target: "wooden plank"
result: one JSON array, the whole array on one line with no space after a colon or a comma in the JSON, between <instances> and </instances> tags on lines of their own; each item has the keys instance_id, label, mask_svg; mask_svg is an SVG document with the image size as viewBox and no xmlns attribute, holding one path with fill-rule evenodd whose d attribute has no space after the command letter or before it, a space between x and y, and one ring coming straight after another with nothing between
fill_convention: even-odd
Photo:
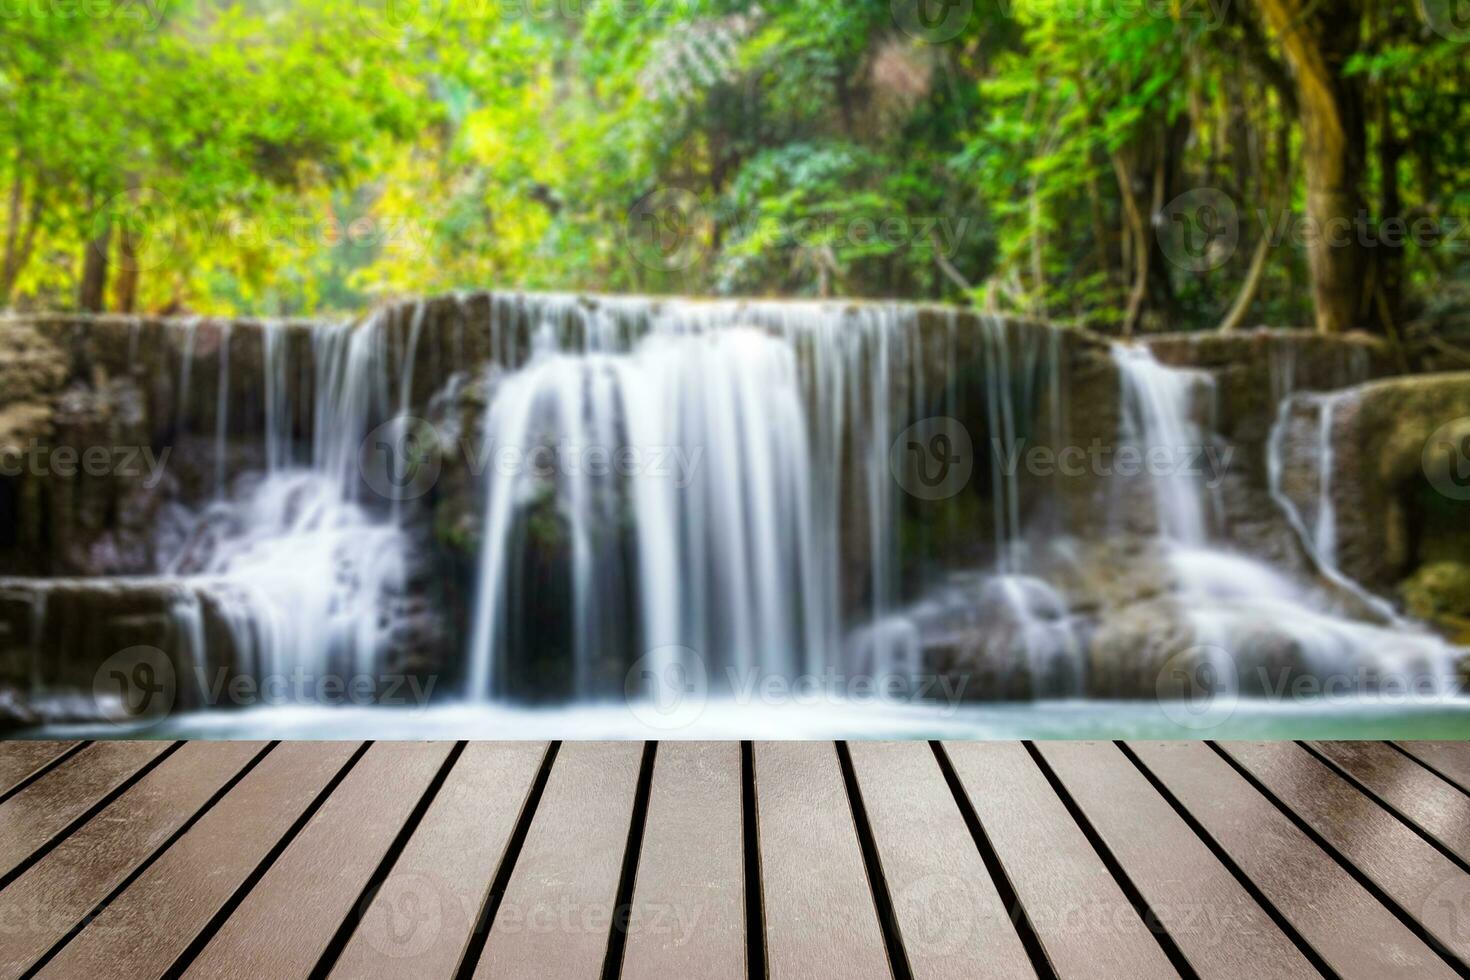
<instances>
[{"instance_id":1,"label":"wooden plank","mask_svg":"<svg viewBox=\"0 0 1470 980\"><path fill-rule=\"evenodd\" d=\"M1200 978L1290 978L1319 976L1316 970L1294 944L1119 749L1109 742L1037 742L1039 752Z\"/></svg>"},{"instance_id":2,"label":"wooden plank","mask_svg":"<svg viewBox=\"0 0 1470 980\"><path fill-rule=\"evenodd\" d=\"M925 742L858 742L849 745L853 766L910 969L915 978L1035 978L1029 958L979 852L930 746Z\"/></svg>"},{"instance_id":3,"label":"wooden plank","mask_svg":"<svg viewBox=\"0 0 1470 980\"><path fill-rule=\"evenodd\" d=\"M1459 921L1437 914L1436 894L1467 877L1460 868L1370 797L1365 795L1300 746L1287 742L1228 742L1220 746L1306 824L1463 962L1470 962L1470 936Z\"/></svg>"},{"instance_id":4,"label":"wooden plank","mask_svg":"<svg viewBox=\"0 0 1470 980\"><path fill-rule=\"evenodd\" d=\"M9 792L40 769L73 749L79 743L72 741L8 741L0 742L0 797Z\"/></svg>"},{"instance_id":5,"label":"wooden plank","mask_svg":"<svg viewBox=\"0 0 1470 980\"><path fill-rule=\"evenodd\" d=\"M1470 742L1454 741L1405 741L1394 743L1409 754L1424 763L1463 791L1470 793Z\"/></svg>"},{"instance_id":6,"label":"wooden plank","mask_svg":"<svg viewBox=\"0 0 1470 980\"><path fill-rule=\"evenodd\" d=\"M1130 742L1130 748L1338 976L1371 980L1386 978L1449 977L1457 975L1389 911L1207 745L1193 742Z\"/></svg>"},{"instance_id":7,"label":"wooden plank","mask_svg":"<svg viewBox=\"0 0 1470 980\"><path fill-rule=\"evenodd\" d=\"M185 744L57 846L0 893L0 923L14 924L0 946L0 977L18 977L72 929L267 746L259 741Z\"/></svg>"},{"instance_id":8,"label":"wooden plank","mask_svg":"<svg viewBox=\"0 0 1470 980\"><path fill-rule=\"evenodd\" d=\"M835 746L829 742L760 742L753 747L768 976L775 978L836 978L842 980L891 977L890 967Z\"/></svg>"},{"instance_id":9,"label":"wooden plank","mask_svg":"<svg viewBox=\"0 0 1470 980\"><path fill-rule=\"evenodd\" d=\"M631 909L621 976L627 980L660 980L667 977L745 978L746 952L742 818L741 748L738 742L666 742L659 746Z\"/></svg>"},{"instance_id":10,"label":"wooden plank","mask_svg":"<svg viewBox=\"0 0 1470 980\"><path fill-rule=\"evenodd\" d=\"M267 976L279 980L309 975L342 924L451 751L452 742L380 742L372 745L188 968L186 977L250 978Z\"/></svg>"},{"instance_id":11,"label":"wooden plank","mask_svg":"<svg viewBox=\"0 0 1470 980\"><path fill-rule=\"evenodd\" d=\"M281 743L46 965L39 977L84 980L100 976L161 977L251 875L351 757L361 743L329 742Z\"/></svg>"},{"instance_id":12,"label":"wooden plank","mask_svg":"<svg viewBox=\"0 0 1470 980\"><path fill-rule=\"evenodd\" d=\"M561 747L474 974L478 978L594 978L600 976L606 955L644 747L638 742L568 742Z\"/></svg>"},{"instance_id":13,"label":"wooden plank","mask_svg":"<svg viewBox=\"0 0 1470 980\"><path fill-rule=\"evenodd\" d=\"M175 743L155 741L135 742L95 742L58 765L0 806L0 878L9 873L144 767L170 748Z\"/></svg>"},{"instance_id":14,"label":"wooden plank","mask_svg":"<svg viewBox=\"0 0 1470 980\"><path fill-rule=\"evenodd\" d=\"M1466 862L1470 862L1470 796L1383 742L1310 742L1312 747L1351 776L1376 797Z\"/></svg>"},{"instance_id":15,"label":"wooden plank","mask_svg":"<svg viewBox=\"0 0 1470 980\"><path fill-rule=\"evenodd\" d=\"M1048 961L1059 977L1178 977L1178 973L1024 747L1018 743L969 743L945 743L945 750L1042 945Z\"/></svg>"},{"instance_id":16,"label":"wooden plank","mask_svg":"<svg viewBox=\"0 0 1470 980\"><path fill-rule=\"evenodd\" d=\"M331 976L356 980L455 976L548 749L545 742L506 743L474 742L466 747L392 870L378 890L334 968Z\"/></svg>"}]
</instances>

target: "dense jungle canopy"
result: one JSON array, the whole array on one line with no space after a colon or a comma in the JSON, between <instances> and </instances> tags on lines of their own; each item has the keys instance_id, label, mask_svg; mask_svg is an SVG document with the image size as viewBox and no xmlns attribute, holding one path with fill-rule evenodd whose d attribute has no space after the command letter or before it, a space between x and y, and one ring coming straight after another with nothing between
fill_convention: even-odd
<instances>
[{"instance_id":1,"label":"dense jungle canopy","mask_svg":"<svg viewBox=\"0 0 1470 980\"><path fill-rule=\"evenodd\" d=\"M1470 27L1457 0L773 0L761 4L681 0L0 0L0 308L291 314L353 309L395 295L484 286L695 294L874 296L959 301L1123 332L1268 324L1390 332L1455 330L1470 293Z\"/></svg>"}]
</instances>

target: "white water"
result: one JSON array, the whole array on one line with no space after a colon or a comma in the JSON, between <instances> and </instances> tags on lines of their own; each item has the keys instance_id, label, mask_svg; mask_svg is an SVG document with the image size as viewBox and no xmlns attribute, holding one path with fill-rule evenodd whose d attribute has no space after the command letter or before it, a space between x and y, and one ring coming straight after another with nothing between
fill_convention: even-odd
<instances>
[{"instance_id":1,"label":"white water","mask_svg":"<svg viewBox=\"0 0 1470 980\"><path fill-rule=\"evenodd\" d=\"M164 569L191 585L216 608L230 631L235 655L244 669L262 677L301 670L318 677L332 671L370 672L378 668L387 641L384 607L401 592L407 576L408 544L394 523L359 503L358 453L370 420L382 414L383 330L376 320L355 329L339 326L316 327L312 342L315 364L313 436L309 461L297 459L292 442L292 379L287 330L283 324L263 325L267 472L245 477L204 507L183 544ZM223 481L227 431L228 360L221 360L216 479ZM201 641L189 644L195 662L203 664L202 628L190 627Z\"/></svg>"},{"instance_id":2,"label":"white water","mask_svg":"<svg viewBox=\"0 0 1470 980\"><path fill-rule=\"evenodd\" d=\"M532 348L525 366L498 381L487 409L483 454L491 462L486 484L485 530L469 659L469 692L479 698L501 691L513 658L528 656L513 622L526 597L517 577L527 549L527 514L533 505L565 529L571 578L571 691L583 698L623 671L596 661L619 654L617 636L633 637L624 662L646 655L649 679L655 686L693 657L703 665L790 676L823 668L838 651L845 577L864 578L875 617L896 605L894 483L887 469L895 379L914 369L915 311L907 307L780 303L601 301L595 310L571 297L531 297ZM866 516L867 567L842 567L843 508ZM626 514L626 538L615 529Z\"/></svg>"},{"instance_id":3,"label":"white water","mask_svg":"<svg viewBox=\"0 0 1470 980\"><path fill-rule=\"evenodd\" d=\"M1368 685L1409 683L1442 693L1453 687L1456 659L1461 652L1423 629L1394 617L1387 626L1351 620L1327 605L1311 589L1255 559L1223 547L1206 532L1207 491L1201 478L1180 472L1153 473L1150 480L1161 533L1179 582L1178 606L1187 614L1203 656L1219 661L1214 676L1231 691L1245 673L1264 670L1286 652L1315 677L1350 680ZM1115 358L1122 372L1128 410L1123 435L1147 449L1166 449L1172 459L1184 458L1213 437L1197 420L1206 414L1198 399L1213 392L1194 372L1165 367L1145 348L1118 349ZM1307 535L1301 518L1293 510L1289 516L1310 545L1326 549L1317 556L1324 571L1330 570L1335 527L1331 503L1330 400L1321 427L1323 460L1316 537ZM1280 446L1274 437L1270 465L1273 492L1280 501Z\"/></svg>"}]
</instances>

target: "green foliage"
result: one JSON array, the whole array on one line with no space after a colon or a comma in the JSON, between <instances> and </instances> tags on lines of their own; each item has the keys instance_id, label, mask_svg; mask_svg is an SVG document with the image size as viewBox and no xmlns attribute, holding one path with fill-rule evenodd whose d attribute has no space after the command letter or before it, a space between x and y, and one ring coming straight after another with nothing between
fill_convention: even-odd
<instances>
[{"instance_id":1,"label":"green foliage","mask_svg":"<svg viewBox=\"0 0 1470 980\"><path fill-rule=\"evenodd\" d=\"M742 294L891 296L973 302L1109 327L1138 299L1144 328L1213 326L1240 288L1260 226L1255 210L1301 206L1298 148L1297 119L1280 82L1281 52L1250 5L1023 0L977 5L959 36L932 45L901 30L889 0L816 0L539 3L380 5L367 0L183 0L160 7L120 0L97 16L42 2L0 20L0 306L74 307L89 242L109 255L107 305L217 312L301 313L355 308L386 296L486 286ZM1404 146L1396 156L1370 153L1365 197L1396 188L1405 211L1447 219L1470 207L1465 45L1427 31L1410 0L1365 0L1364 44L1342 69L1344 81L1365 91L1372 145ZM1166 201L1197 187L1217 187L1240 205L1242 246L1222 266L1203 273L1164 262L1157 233ZM690 262L661 267L629 248L630 210L654 191L679 188L699 203ZM1275 249L1253 307L1255 317L1294 323L1310 315L1301 249ZM1409 255L1404 275L1413 296L1443 295L1442 283L1466 277L1464 251L1426 248Z\"/></svg>"}]
</instances>

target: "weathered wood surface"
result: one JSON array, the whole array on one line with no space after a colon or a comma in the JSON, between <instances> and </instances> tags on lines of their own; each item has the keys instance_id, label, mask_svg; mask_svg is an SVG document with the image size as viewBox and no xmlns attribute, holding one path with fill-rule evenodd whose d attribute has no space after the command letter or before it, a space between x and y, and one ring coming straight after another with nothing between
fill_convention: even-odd
<instances>
[{"instance_id":1,"label":"weathered wood surface","mask_svg":"<svg viewBox=\"0 0 1470 980\"><path fill-rule=\"evenodd\" d=\"M417 977L847 978L1218 977L1451 977L1465 973L1470 944L1470 743L663 743L16 743L0 744L0 978L168 977L379 978Z\"/></svg>"}]
</instances>

